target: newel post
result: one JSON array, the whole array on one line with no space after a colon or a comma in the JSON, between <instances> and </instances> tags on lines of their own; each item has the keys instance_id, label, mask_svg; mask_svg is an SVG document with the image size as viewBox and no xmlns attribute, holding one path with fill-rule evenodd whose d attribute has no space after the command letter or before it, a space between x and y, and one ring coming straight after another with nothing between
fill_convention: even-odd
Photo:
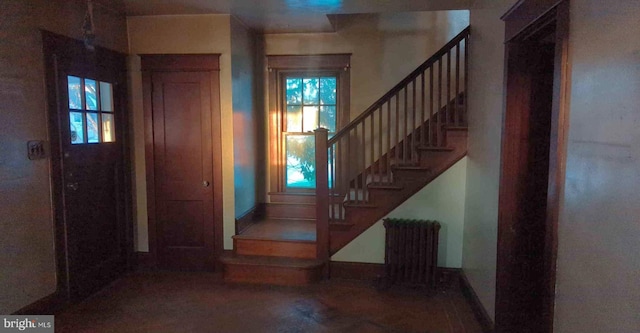
<instances>
[{"instance_id":1,"label":"newel post","mask_svg":"<svg viewBox=\"0 0 640 333\"><path fill-rule=\"evenodd\" d=\"M328 176L328 149L327 145L328 139L328 130L324 128L319 128L314 131L315 135L315 158L316 164L315 168L316 174L316 235L317 259L328 263L329 257L329 199Z\"/></svg>"}]
</instances>

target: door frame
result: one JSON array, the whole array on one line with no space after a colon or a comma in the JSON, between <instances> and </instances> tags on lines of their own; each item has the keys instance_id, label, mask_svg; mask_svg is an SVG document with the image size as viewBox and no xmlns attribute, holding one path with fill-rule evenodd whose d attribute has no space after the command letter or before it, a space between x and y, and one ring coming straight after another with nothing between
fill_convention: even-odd
<instances>
[{"instance_id":1,"label":"door frame","mask_svg":"<svg viewBox=\"0 0 640 333\"><path fill-rule=\"evenodd\" d=\"M223 251L223 219L222 156L221 133L220 88L219 74L220 70L219 60L220 54L141 54L141 67L142 73L145 151L145 162L148 224L149 260L148 265L153 268L157 268L159 263L158 253L156 201L154 139L152 93L152 73L157 72L210 72L211 86L211 105L213 172L211 176L212 181L214 212L214 241L215 271L219 271L223 268L219 262L219 258Z\"/></svg>"},{"instance_id":2,"label":"door frame","mask_svg":"<svg viewBox=\"0 0 640 333\"><path fill-rule=\"evenodd\" d=\"M562 206L565 180L566 147L568 131L570 86L569 33L569 0L545 0L539 1L521 0L501 17L505 22L505 107L502 132L501 169L499 191L497 261L496 282L496 332L502 332L501 314L508 312L510 304L507 288L510 282L518 279L506 267L513 244L518 241L511 230L517 223L516 217L518 196L520 192L518 188L519 173L523 170L517 161L520 146L519 135L528 125L515 115L529 113L532 107L527 102L532 94L529 86L521 83L533 77L522 66L514 65L516 61L518 43L544 28L555 26L555 46L549 156L546 217L545 222L543 272L545 276L543 302L543 324L544 332L553 332L557 249L558 243L557 229L559 213Z\"/></svg>"},{"instance_id":3,"label":"door frame","mask_svg":"<svg viewBox=\"0 0 640 333\"><path fill-rule=\"evenodd\" d=\"M50 173L53 209L55 256L57 281L56 294L67 300L71 299L71 292L69 283L66 229L64 207L64 182L62 156L62 143L60 135L61 126L69 126L60 123L59 115L60 111L58 83L58 56L85 58L84 54L77 54L74 50L86 48L84 42L79 40L42 30L43 49L47 105L48 136L50 144ZM121 67L116 69L121 72L121 82L114 83L113 87L114 95L118 93L118 105L115 106L119 114L121 124L120 128L122 140L122 159L124 199L124 239L126 250L126 266L124 270L130 270L135 266L133 231L131 157L128 96L126 76L126 54L97 46L91 55L98 61L102 58L117 58Z\"/></svg>"}]
</instances>

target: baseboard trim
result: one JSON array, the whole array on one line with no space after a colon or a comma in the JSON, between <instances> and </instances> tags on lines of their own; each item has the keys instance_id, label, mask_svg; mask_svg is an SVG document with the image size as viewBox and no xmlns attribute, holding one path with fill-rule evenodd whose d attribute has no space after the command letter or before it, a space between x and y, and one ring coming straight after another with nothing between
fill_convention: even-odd
<instances>
[{"instance_id":1,"label":"baseboard trim","mask_svg":"<svg viewBox=\"0 0 640 333\"><path fill-rule=\"evenodd\" d=\"M68 305L68 301L57 291L36 301L12 313L12 315L54 315L62 309Z\"/></svg>"},{"instance_id":2,"label":"baseboard trim","mask_svg":"<svg viewBox=\"0 0 640 333\"><path fill-rule=\"evenodd\" d=\"M257 220L264 216L265 208L265 203L258 203L252 208L246 212L240 217L235 219L235 235L241 234L245 230L252 224Z\"/></svg>"},{"instance_id":3,"label":"baseboard trim","mask_svg":"<svg viewBox=\"0 0 640 333\"><path fill-rule=\"evenodd\" d=\"M493 333L495 329L493 320L491 319L468 280L466 276L462 270L460 272L460 287L476 318L480 324L484 333Z\"/></svg>"},{"instance_id":4,"label":"baseboard trim","mask_svg":"<svg viewBox=\"0 0 640 333\"><path fill-rule=\"evenodd\" d=\"M150 252L137 252L135 253L136 261L136 270L141 271L150 271L156 269L156 264L155 266L154 261Z\"/></svg>"}]
</instances>

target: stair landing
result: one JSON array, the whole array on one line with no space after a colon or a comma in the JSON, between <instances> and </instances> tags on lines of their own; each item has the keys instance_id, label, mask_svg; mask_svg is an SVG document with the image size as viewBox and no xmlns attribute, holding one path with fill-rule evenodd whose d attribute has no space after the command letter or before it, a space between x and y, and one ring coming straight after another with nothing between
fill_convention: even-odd
<instances>
[{"instance_id":1,"label":"stair landing","mask_svg":"<svg viewBox=\"0 0 640 333\"><path fill-rule=\"evenodd\" d=\"M233 237L234 243L234 253L222 256L221 260L225 267L224 277L227 282L234 282L255 283L285 285L303 285L319 280L322 275L323 263L316 260L316 225L315 220L307 219L287 219L267 218L256 222L240 234Z\"/></svg>"}]
</instances>

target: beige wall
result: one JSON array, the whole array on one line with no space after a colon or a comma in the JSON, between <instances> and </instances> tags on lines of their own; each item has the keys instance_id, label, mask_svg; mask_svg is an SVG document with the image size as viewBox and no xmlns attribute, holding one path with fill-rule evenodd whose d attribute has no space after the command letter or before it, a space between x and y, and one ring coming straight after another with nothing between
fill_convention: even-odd
<instances>
[{"instance_id":1,"label":"beige wall","mask_svg":"<svg viewBox=\"0 0 640 333\"><path fill-rule=\"evenodd\" d=\"M490 316L494 317L496 271L497 229L501 134L503 109L504 37L504 25L500 18L510 6L514 4L516 0L504 0L500 1L483 1L488 4L470 11L471 31L468 108L469 112L469 137L466 194L466 208L464 227L464 241L462 267L470 283Z\"/></svg>"},{"instance_id":2,"label":"beige wall","mask_svg":"<svg viewBox=\"0 0 640 333\"><path fill-rule=\"evenodd\" d=\"M571 89L569 130L564 201L559 223L555 326L555 332L582 332L586 333L607 332L628 333L640 331L640 214L640 46L639 3L635 1L572 0L570 32Z\"/></svg>"},{"instance_id":3,"label":"beige wall","mask_svg":"<svg viewBox=\"0 0 640 333\"><path fill-rule=\"evenodd\" d=\"M48 140L47 117L42 44L40 28L75 38L81 38L81 29L86 9L86 0L2 0L0 4L0 110L0 252L0 313L8 314L54 292L56 287L52 210L49 159L32 161L26 158L26 141L31 140ZM97 33L96 44L123 52L127 51L126 32L126 22L123 15L96 2L94 10ZM110 7L122 9L122 4L118 1L111 1Z\"/></svg>"},{"instance_id":4,"label":"beige wall","mask_svg":"<svg viewBox=\"0 0 640 333\"><path fill-rule=\"evenodd\" d=\"M234 214L234 205L233 119L230 23L231 17L227 15L178 15L174 16L144 16L127 18L129 38L131 93L132 112L134 113L135 165L135 179L137 214L137 251L148 251L147 213L146 206L146 185L144 169L144 130L142 112L142 88L138 54L215 53L220 54L220 93L222 136L223 208L224 249L231 249L235 225Z\"/></svg>"},{"instance_id":5,"label":"beige wall","mask_svg":"<svg viewBox=\"0 0 640 333\"><path fill-rule=\"evenodd\" d=\"M464 201L466 180L467 159L464 158L387 215L385 218L402 218L436 220L441 224L438 253L438 266L445 267L460 268L462 264L462 242L465 207ZM376 263L384 263L385 237L385 230L381 220L330 258L336 261Z\"/></svg>"}]
</instances>

